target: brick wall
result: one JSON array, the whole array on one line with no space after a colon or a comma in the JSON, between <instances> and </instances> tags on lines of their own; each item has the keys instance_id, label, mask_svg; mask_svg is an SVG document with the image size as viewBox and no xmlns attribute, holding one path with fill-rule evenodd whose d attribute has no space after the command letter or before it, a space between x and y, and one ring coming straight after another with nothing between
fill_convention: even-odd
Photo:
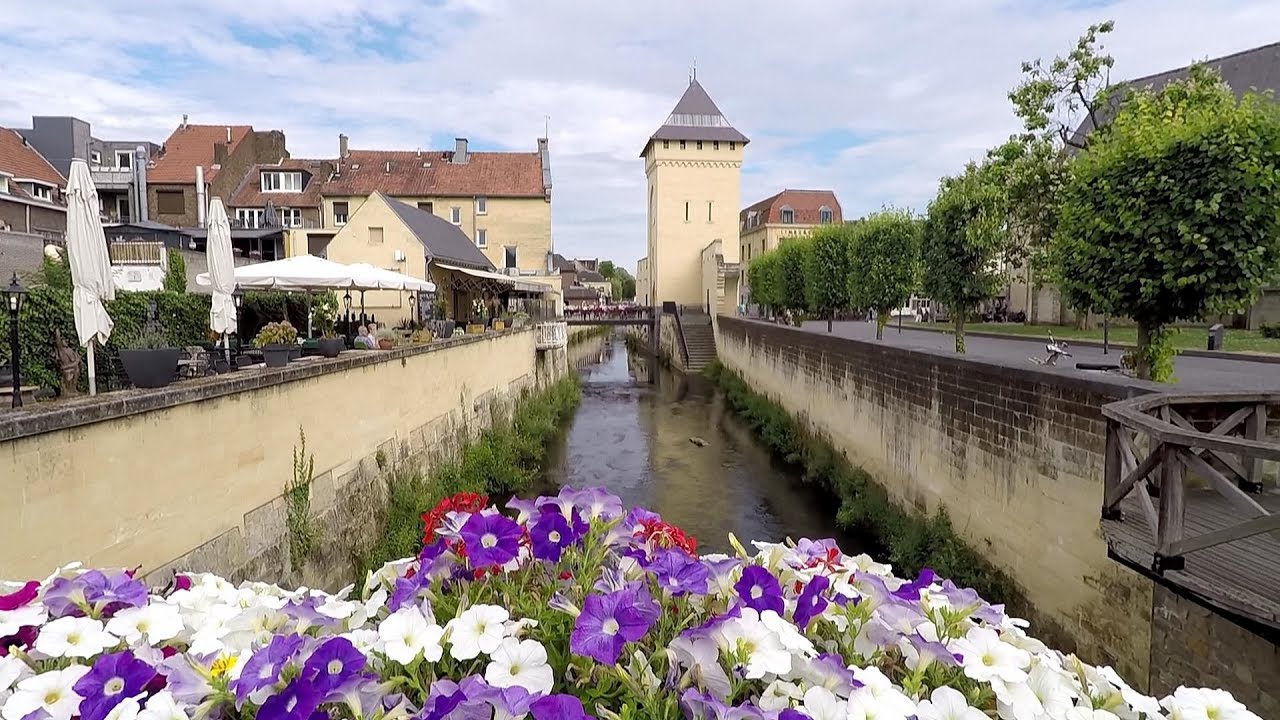
<instances>
[{"instance_id":1,"label":"brick wall","mask_svg":"<svg viewBox=\"0 0 1280 720\"><path fill-rule=\"evenodd\" d=\"M288 156L285 146L285 135L280 131L255 131L252 135L244 139L226 159L210 185L210 197L230 198L251 167L258 163L275 163Z\"/></svg>"},{"instance_id":2,"label":"brick wall","mask_svg":"<svg viewBox=\"0 0 1280 720\"><path fill-rule=\"evenodd\" d=\"M184 185L180 184L164 184L148 183L147 187L148 199L148 214L150 219L154 221L177 227L196 227L198 221L196 189L194 183ZM158 192L179 191L184 192L184 209L181 214L161 213L158 201Z\"/></svg>"},{"instance_id":3,"label":"brick wall","mask_svg":"<svg viewBox=\"0 0 1280 720\"><path fill-rule=\"evenodd\" d=\"M1150 654L1151 582L1108 559L1098 520L1102 494L1104 426L1100 406L1135 392L1122 382L1092 381L1044 370L964 359L943 352L915 351L724 316L718 318L717 351L722 362L827 437L855 463L865 468L902 506L928 511L946 509L958 534L1017 580L1034 606L1032 631L1064 651L1077 651L1086 661L1111 665L1140 686L1147 679Z\"/></svg>"}]
</instances>

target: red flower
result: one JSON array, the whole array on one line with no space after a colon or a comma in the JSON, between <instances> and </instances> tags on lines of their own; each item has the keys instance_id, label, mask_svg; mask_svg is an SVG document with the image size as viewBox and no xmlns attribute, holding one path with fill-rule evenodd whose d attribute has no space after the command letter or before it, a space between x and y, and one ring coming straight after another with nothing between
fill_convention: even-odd
<instances>
[{"instance_id":1,"label":"red flower","mask_svg":"<svg viewBox=\"0 0 1280 720\"><path fill-rule=\"evenodd\" d=\"M697 542L695 538L673 525L657 519L646 519L641 522L641 528L635 535L645 541L658 548L678 548L692 556L696 555Z\"/></svg>"},{"instance_id":2,"label":"red flower","mask_svg":"<svg viewBox=\"0 0 1280 720\"><path fill-rule=\"evenodd\" d=\"M570 571L564 570L559 575L559 580L567 580L572 579L573 575Z\"/></svg>"},{"instance_id":3,"label":"red flower","mask_svg":"<svg viewBox=\"0 0 1280 720\"><path fill-rule=\"evenodd\" d=\"M484 509L488 503L488 496L479 494L462 492L441 500L429 511L424 513L420 516L423 523L423 544L428 545L434 541L436 531L448 512L466 512L473 513Z\"/></svg>"}]
</instances>

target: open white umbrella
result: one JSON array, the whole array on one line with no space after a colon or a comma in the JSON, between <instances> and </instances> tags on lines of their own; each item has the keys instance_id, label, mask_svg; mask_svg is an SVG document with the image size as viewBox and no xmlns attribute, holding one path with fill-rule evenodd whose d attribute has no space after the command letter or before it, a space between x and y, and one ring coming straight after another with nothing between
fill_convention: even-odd
<instances>
[{"instance_id":1,"label":"open white umbrella","mask_svg":"<svg viewBox=\"0 0 1280 720\"><path fill-rule=\"evenodd\" d=\"M366 285L386 290L395 290L411 292L433 292L436 288L434 283L397 272L378 267L367 263L355 263L347 266L353 270L353 275L358 285Z\"/></svg>"},{"instance_id":2,"label":"open white umbrella","mask_svg":"<svg viewBox=\"0 0 1280 720\"><path fill-rule=\"evenodd\" d=\"M210 325L212 330L223 338L225 350L229 356L229 343L226 336L237 331L236 309L233 296L236 286L230 224L221 198L213 197L208 212L208 230L206 246L206 253L210 282L213 291L210 315Z\"/></svg>"},{"instance_id":3,"label":"open white umbrella","mask_svg":"<svg viewBox=\"0 0 1280 720\"><path fill-rule=\"evenodd\" d=\"M73 282L73 313L80 345L87 347L87 361L90 393L96 395L95 344L107 342L115 325L106 310L104 303L115 298L115 293L105 236L101 222L98 196L86 162L82 159L74 159L71 165L67 191L68 201L66 242Z\"/></svg>"}]
</instances>

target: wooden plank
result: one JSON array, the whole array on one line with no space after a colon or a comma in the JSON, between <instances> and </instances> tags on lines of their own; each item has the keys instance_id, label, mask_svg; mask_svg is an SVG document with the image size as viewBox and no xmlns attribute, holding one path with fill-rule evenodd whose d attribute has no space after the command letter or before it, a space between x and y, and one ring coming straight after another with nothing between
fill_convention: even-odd
<instances>
[{"instance_id":1,"label":"wooden plank","mask_svg":"<svg viewBox=\"0 0 1280 720\"><path fill-rule=\"evenodd\" d=\"M1180 555L1251 537L1260 534L1280 531L1280 515L1266 515L1220 530L1210 532L1181 540L1172 544L1171 549L1172 554Z\"/></svg>"},{"instance_id":2,"label":"wooden plank","mask_svg":"<svg viewBox=\"0 0 1280 720\"><path fill-rule=\"evenodd\" d=\"M1226 435L1238 425L1254 414L1256 406L1250 405L1238 409L1231 415L1216 426L1209 433L1213 435Z\"/></svg>"},{"instance_id":3,"label":"wooden plank","mask_svg":"<svg viewBox=\"0 0 1280 720\"><path fill-rule=\"evenodd\" d=\"M1120 479L1122 469L1119 446L1118 434L1123 428L1115 421L1107 419L1104 454L1104 500L1103 509L1104 513L1113 508L1118 501L1111 501L1113 497L1123 497L1124 493L1117 493L1115 489Z\"/></svg>"},{"instance_id":4,"label":"wooden plank","mask_svg":"<svg viewBox=\"0 0 1280 720\"><path fill-rule=\"evenodd\" d=\"M1129 472L1124 478L1113 490L1109 490L1105 498L1104 509L1110 509L1120 502L1140 480L1144 480L1162 460L1165 453L1165 446L1157 445L1155 449L1136 467Z\"/></svg>"},{"instance_id":5,"label":"wooden plank","mask_svg":"<svg viewBox=\"0 0 1280 720\"><path fill-rule=\"evenodd\" d=\"M1107 417L1113 417L1129 428L1145 433L1159 442L1190 447L1199 447L1237 455L1242 454L1280 461L1280 444L1234 437L1221 437L1179 428L1175 425L1135 410L1136 405L1126 405L1133 399L1105 405L1103 409ZM1149 404L1158 400L1158 395L1156 399L1144 398L1136 399Z\"/></svg>"},{"instance_id":6,"label":"wooden plank","mask_svg":"<svg viewBox=\"0 0 1280 720\"><path fill-rule=\"evenodd\" d=\"M1139 504L1148 523L1151 533L1152 541L1158 542L1158 534L1159 522L1156 511L1151 499L1150 487L1148 481L1144 478L1140 483L1140 492L1136 494L1139 499Z\"/></svg>"},{"instance_id":7,"label":"wooden plank","mask_svg":"<svg viewBox=\"0 0 1280 720\"><path fill-rule=\"evenodd\" d=\"M1258 403L1255 407L1254 412L1247 421L1244 434L1247 439L1258 441L1265 441L1268 418L1268 406L1263 403ZM1242 458L1245 463L1243 476L1246 481L1255 485L1261 485L1263 477L1263 462L1261 458L1247 458Z\"/></svg>"},{"instance_id":8,"label":"wooden plank","mask_svg":"<svg viewBox=\"0 0 1280 720\"><path fill-rule=\"evenodd\" d=\"M1125 472L1129 472L1138 465L1137 456L1137 452L1128 428L1121 424L1118 435L1122 461Z\"/></svg>"},{"instance_id":9,"label":"wooden plank","mask_svg":"<svg viewBox=\"0 0 1280 720\"><path fill-rule=\"evenodd\" d=\"M1165 556L1173 556L1169 548L1176 542L1183 539L1185 518L1184 492L1182 459L1179 452L1167 452L1163 454L1161 466L1161 487L1157 531L1157 552Z\"/></svg>"},{"instance_id":10,"label":"wooden plank","mask_svg":"<svg viewBox=\"0 0 1280 720\"><path fill-rule=\"evenodd\" d=\"M1244 466L1239 463L1236 458L1230 455L1208 450L1203 447L1196 446L1190 449L1198 455L1202 455L1207 452L1211 452L1217 459L1225 465L1242 480L1246 477ZM1191 422L1187 420L1175 411L1172 414L1172 419L1174 423L1189 430L1199 432Z\"/></svg>"},{"instance_id":11,"label":"wooden plank","mask_svg":"<svg viewBox=\"0 0 1280 720\"><path fill-rule=\"evenodd\" d=\"M1241 490L1232 482L1223 476L1200 457L1184 448L1179 448L1177 453L1190 469L1211 483L1216 491L1248 518L1256 517L1268 514L1265 508L1250 496Z\"/></svg>"}]
</instances>

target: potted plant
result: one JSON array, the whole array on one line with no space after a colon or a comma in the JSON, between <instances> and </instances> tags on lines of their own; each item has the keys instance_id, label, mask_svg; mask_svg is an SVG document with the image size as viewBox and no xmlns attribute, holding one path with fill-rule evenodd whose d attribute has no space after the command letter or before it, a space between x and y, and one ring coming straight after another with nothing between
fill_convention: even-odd
<instances>
[{"instance_id":1,"label":"potted plant","mask_svg":"<svg viewBox=\"0 0 1280 720\"><path fill-rule=\"evenodd\" d=\"M438 298L434 305L434 324L433 328L435 337L447 338L452 336L456 325L455 321L448 318L448 310L446 302L443 298Z\"/></svg>"},{"instance_id":2,"label":"potted plant","mask_svg":"<svg viewBox=\"0 0 1280 720\"><path fill-rule=\"evenodd\" d=\"M317 349L322 356L326 358L336 358L341 351L345 349L345 339L337 336L330 330L325 330L321 338L317 342Z\"/></svg>"},{"instance_id":3,"label":"potted plant","mask_svg":"<svg viewBox=\"0 0 1280 720\"><path fill-rule=\"evenodd\" d=\"M431 342L433 338L431 331L427 330L415 330L410 336L409 341L413 344L423 344Z\"/></svg>"},{"instance_id":4,"label":"potted plant","mask_svg":"<svg viewBox=\"0 0 1280 720\"><path fill-rule=\"evenodd\" d=\"M169 385L176 376L181 350L172 346L158 329L146 328L125 347L119 351L120 359L131 384L138 388L157 388Z\"/></svg>"},{"instance_id":5,"label":"potted plant","mask_svg":"<svg viewBox=\"0 0 1280 720\"><path fill-rule=\"evenodd\" d=\"M483 334L487 325L488 311L486 304L482 299L478 298L473 300L472 305L472 319L468 325L466 330L467 334Z\"/></svg>"},{"instance_id":6,"label":"potted plant","mask_svg":"<svg viewBox=\"0 0 1280 720\"><path fill-rule=\"evenodd\" d=\"M527 325L529 320L529 316L527 312L523 311L519 311L514 314L512 319L514 328L521 328Z\"/></svg>"},{"instance_id":7,"label":"potted plant","mask_svg":"<svg viewBox=\"0 0 1280 720\"><path fill-rule=\"evenodd\" d=\"M380 328L375 335L379 350L389 350L393 349L399 336L395 331L389 328Z\"/></svg>"},{"instance_id":8,"label":"potted plant","mask_svg":"<svg viewBox=\"0 0 1280 720\"><path fill-rule=\"evenodd\" d=\"M297 332L288 321L269 323L262 328L254 339L253 344L262 350L265 364L269 367L276 368L287 365L296 346Z\"/></svg>"}]
</instances>

